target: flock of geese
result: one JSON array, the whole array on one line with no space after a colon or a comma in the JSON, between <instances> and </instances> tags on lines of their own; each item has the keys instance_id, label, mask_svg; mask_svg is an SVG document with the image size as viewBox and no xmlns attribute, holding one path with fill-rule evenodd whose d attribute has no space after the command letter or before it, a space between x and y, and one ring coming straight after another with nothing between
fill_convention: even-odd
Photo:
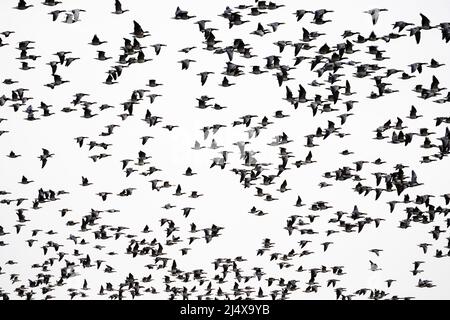
<instances>
[{"instance_id":1,"label":"flock of geese","mask_svg":"<svg viewBox=\"0 0 450 320\"><path fill-rule=\"evenodd\" d=\"M440 258L445 265L450 255L449 214L450 194L427 194L422 192L423 181L418 169L401 163L389 163L382 158L335 162L333 171L323 172L323 181L308 188L348 188L349 182L354 193L386 204L384 213L352 202L348 211L324 200L306 198L297 192L290 177L293 171L305 170L325 160L315 156L315 147L341 143L349 147L339 153L346 159L354 153L345 141L352 132L345 132L346 126L356 114L363 113L366 100L377 99L381 105L388 94L411 95L396 88L396 83L406 82L418 99L407 115L386 115L385 122L367 129L382 149L385 143L395 144L401 154L403 148L415 148L419 166L429 166L431 162L447 162L450 151L450 116L444 112L431 120L421 105L430 102L437 107L450 104L450 92L433 72L448 65L432 57L429 61L410 62L405 53L404 64L394 68L384 66L392 42L413 42L416 46L433 33L438 33L443 44L450 42L450 22L436 22L419 12L416 21L394 21L391 33L362 35L358 30L344 30L332 45L321 41L323 25L332 25L334 11L325 9L304 10L279 3L248 0L246 4L229 6L208 18L175 6L170 22L197 30L199 37L192 40L192 46L183 48L152 42L151 21L136 21L125 0L101 0L105 15L122 15L129 20L130 30L109 35L123 40L118 57L101 48L111 40L94 35L85 42L98 49L95 59L109 66L102 84L120 90L124 74L146 69L167 51L174 50L184 58L173 62L179 73L191 75L191 86L211 91L185 106L209 117L208 111L219 113L223 122L198 128L200 135L192 138L191 150L211 159L204 169L186 159L184 172L169 172L153 163L152 143L166 139L158 130L170 134L183 128L158 112L159 87L170 85L159 81L156 75L115 105L93 102L87 92L74 92L68 104L59 108L45 102L48 97L35 95L12 76L3 79L0 94L0 141L8 170L21 177L18 182L24 190L33 190L33 199L15 191L17 187L0 182L0 299L135 299L284 299L295 298L298 291L316 299L323 292L333 292L336 299L407 299L418 298L395 293L403 284L392 278L383 279L381 286L346 287L347 267L340 264L310 264L307 256L331 256L336 242L350 234L358 235L374 228L381 237L387 223L402 229L426 230L429 241L412 244L424 259L410 262L411 270L405 270L419 288L434 288L432 275L425 272L429 261ZM132 186L110 186L109 191L98 188L95 179L82 175L79 184L97 198L89 212L74 212L70 207L73 184L44 186L31 175L25 175L16 161L25 158L45 171L57 161L60 154L42 142L40 155L14 148L15 127L9 125L12 118L49 127L61 112L92 127L88 119L114 116L116 120L99 129L98 136L80 135L67 142L75 145L82 156L91 159L91 166L101 166L104 160L114 162L125 178L138 176L147 186L145 192L165 197L157 213L159 224L144 223L136 230L131 213L111 207L142 190ZM229 243L238 253L231 257L210 256L210 263L194 269L183 268L183 261L196 251L215 246L220 237L235 237L235 231L217 223L203 222L193 204L208 201L208 188L189 189L179 182L181 177L207 176L211 173L233 177L236 189L254 193L247 203L240 203L241 215L253 215L253 228L258 228L260 217L279 214L265 209L264 202L289 202L290 211L287 220L282 214L272 227L289 236L290 243L276 242L269 234L251 257L239 254L240 243ZM38 44L15 30L0 30L0 52L15 51L20 70L33 79L33 69L44 65L53 81L39 84L51 96L58 96L60 88L72 80L61 77L61 71L93 57L76 57L73 48L56 52L51 56L38 54ZM247 112L244 105L226 106L212 96L214 91L240 85L240 78L270 79L275 96L283 89L278 108L270 114ZM2 1L3 10L33 11L37 6L48 6L49 24L83 24L83 16L91 14L87 9L66 7L63 0L20 1L12 8ZM148 134L128 138L138 140L141 148L125 160L115 155L113 145L117 131L144 121ZM282 130L272 137L265 134L288 117L292 117L303 111L301 122L321 123L326 115L326 125L319 125L300 142ZM266 43L267 56L262 58L253 51L252 43L277 32L288 24L298 25L301 38ZM223 62L216 70L198 71L203 62L195 56L200 50L220 56ZM387 8L375 8L359 13L374 27L388 20ZM380 259L386 248L368 248L371 255L366 271L377 273L384 269ZM220 145L220 134L225 130L241 133L242 139L229 145ZM279 11L286 13L286 20L262 24L259 15L270 16ZM44 213L51 216L45 227L35 228L33 223ZM277 154L278 163L268 163L257 159L265 153ZM414 130L412 124L420 118L427 119L429 126ZM241 109L242 117L226 119L228 109ZM234 33L234 41L227 43L218 36L221 32ZM314 80L308 83L301 73L295 73L300 68L314 75ZM18 253L15 248L24 234L26 249ZM414 78L423 72L429 81L417 84ZM364 84L368 91L356 92L354 83ZM32 265L22 265L21 255L33 259ZM52 222L63 221L65 228L56 230ZM254 26L251 32L242 32L244 24ZM104 222L109 215L114 215L116 223ZM254 149L257 141L266 145L263 149ZM50 176L51 181L63 181L64 177ZM223 21L227 22L222 30L215 26ZM209 179L210 188L221 188ZM131 273L130 265L142 271ZM48 209L52 202L60 210ZM121 255L121 264L112 258ZM283 275L285 271L293 271L289 277ZM114 273L124 275L119 281ZM77 169L76 160L70 167Z\"/></svg>"}]
</instances>

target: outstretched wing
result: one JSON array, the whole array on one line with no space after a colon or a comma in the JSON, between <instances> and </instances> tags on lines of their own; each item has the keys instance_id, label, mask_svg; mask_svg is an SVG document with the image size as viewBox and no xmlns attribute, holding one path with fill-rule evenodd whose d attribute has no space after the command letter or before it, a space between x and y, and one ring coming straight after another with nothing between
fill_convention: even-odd
<instances>
[{"instance_id":1,"label":"outstretched wing","mask_svg":"<svg viewBox=\"0 0 450 320\"><path fill-rule=\"evenodd\" d=\"M116 0L115 3L115 8L116 12L121 12L122 10L122 6L119 0Z\"/></svg>"},{"instance_id":2,"label":"outstretched wing","mask_svg":"<svg viewBox=\"0 0 450 320\"><path fill-rule=\"evenodd\" d=\"M142 28L139 23L134 20L133 22L134 24L134 33L142 33L144 32Z\"/></svg>"}]
</instances>

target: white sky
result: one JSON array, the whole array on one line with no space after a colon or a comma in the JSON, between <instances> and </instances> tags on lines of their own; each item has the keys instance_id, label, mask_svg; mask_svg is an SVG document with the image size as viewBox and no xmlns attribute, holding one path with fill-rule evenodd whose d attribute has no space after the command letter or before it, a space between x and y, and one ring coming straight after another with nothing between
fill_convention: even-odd
<instances>
[{"instance_id":1,"label":"white sky","mask_svg":"<svg viewBox=\"0 0 450 320\"><path fill-rule=\"evenodd\" d=\"M41 246L50 239L64 245L63 252L72 253L75 247L68 237L80 228L65 226L68 220L78 221L92 209L119 209L120 213L103 213L100 224L127 226L138 238L166 240L158 221L163 217L173 219L182 231L177 234L186 239L191 221L201 229L215 224L226 228L210 244L198 239L183 258L178 249L188 244L165 246L169 257L175 258L181 270L201 268L215 275L211 262L216 258L242 256L250 260L241 264L244 274L249 274L254 266L260 266L270 276L300 280L300 289L289 298L308 299L334 299L335 295L324 280L334 277L329 273L318 276L322 288L315 294L303 293L309 274L295 272L298 266L310 267L342 265L346 273L338 284L350 293L362 287L386 289L385 279L397 279L388 291L391 295L449 299L449 258L433 259L435 249L446 246L447 231L435 242L429 233L435 224L445 228L445 219L439 215L433 224L423 225L415 223L407 230L397 228L405 215L400 204L391 215L386 202L397 198L394 193L385 193L375 202L373 193L364 198L353 191L354 181L329 181L333 187L319 189L323 173L363 160L372 161L380 157L388 163L379 167L367 163L359 174L367 179L364 183L374 186L373 171L392 172L395 164L402 163L415 170L423 186L407 190L413 199L418 194L433 194L436 205L445 205L439 195L450 192L450 183L445 174L449 167L448 158L431 164L419 164L421 156L430 153L420 147L424 139L416 136L409 147L373 140L374 130L389 119L404 118L407 132L417 132L419 128L428 127L442 136L446 126L434 127L435 116L449 116L448 105L418 99L412 89L417 84L431 85L432 74L439 78L442 87L449 87L449 50L438 30L424 31L420 45L410 36L389 42L375 42L391 58L378 64L408 71L410 63L427 62L432 58L447 65L438 69L424 68L423 73L406 82L392 75L388 80L398 92L376 100L365 98L375 89L373 80L352 78L348 67L343 72L357 94L351 98L359 101L342 130L352 134L344 139L332 136L312 150L315 164L287 171L265 190L280 199L269 203L255 197L255 187L244 190L230 168L242 167L238 148L231 143L248 140L244 126L231 128L231 123L246 114L257 114L257 122L265 115L275 122L246 148L262 152L255 157L261 162L279 163L277 147L266 146L283 130L294 142L287 145L296 160L304 159L309 151L304 137L332 119L338 126L337 113L313 116L304 104L295 111L284 101L285 85L279 88L272 71L260 76L248 74L251 65L264 65L264 57L278 53L275 40L300 41L302 27L327 34L313 43L319 47L325 42L331 46L342 41L341 35L346 28L368 36L372 29L378 35L389 34L395 21L402 20L419 24L421 12L429 17L433 25L450 20L448 1L408 1L407 5L390 1L316 1L308 5L294 1L277 1L287 6L258 17L249 17L250 23L228 30L228 21L218 16L226 7L254 1L167 1L155 3L133 0L122 0L123 8L131 11L121 15L112 15L113 1L64 0L56 9L85 9L79 22L72 24L53 22L47 13L54 8L44 6L38 1L28 1L36 6L25 11L11 10L17 2L8 0L0 4L1 29L17 32L2 41L10 45L0 48L2 63L0 77L20 81L17 85L0 85L0 93L10 97L12 88L28 88L26 95L35 98L27 103L36 108L41 101L51 105L55 115L33 122L23 121L25 105L16 114L10 107L0 107L0 116L9 120L0 124L0 130L10 130L0 138L0 189L12 193L1 198L34 198L39 188L71 191L59 201L44 204L40 211L27 210L25 216L30 220L17 236L12 226L16 223L15 204L0 206L0 224L11 234L0 238L10 245L0 248L0 265L6 274L0 276L0 288L8 292L13 289L8 274L16 272L24 285L40 271L29 266L44 261ZM108 274L93 269L78 269L80 276L67 280L67 285L52 292L57 298L67 298L66 288L81 288L84 278L89 282L91 299L104 282L120 283L130 271L139 278L149 273L143 266L153 260L148 257L123 255L128 239L100 241L106 248L101 251L92 248L96 243L92 233L81 234L90 244L79 248L83 254L90 253L92 259L105 259L118 273ZM244 65L245 76L229 79L237 84L229 88L218 87L227 58L201 49L203 37L193 23L198 19L209 19L221 46L231 45L234 38L242 38L258 56L250 60L234 55L234 63ZM125 69L117 85L104 86L107 71L117 58L125 36L130 39L134 20L152 35L140 40L152 61ZM360 233L338 233L327 238L322 232L333 227L327 222L337 210L351 212L355 204L370 216L386 219L377 230L372 223ZM309 237L296 232L290 237L283 228L288 217L293 214L308 215L307 208L317 200L328 201L334 208L320 213L312 227L320 233ZM276 243L273 252L299 251L297 242L302 239L313 240L306 248L315 254L293 260L294 268L279 270L267 253L256 258L256 251L265 237ZM147 99L135 106L135 115L123 122L117 115L133 90L145 88L149 78L164 84L150 91L162 95L151 106ZM81 118L82 110L67 114L58 110L68 106L76 92L90 93L86 100L97 102L94 113L103 102L116 106L91 119ZM139 149L152 156L149 163L163 170L147 178L135 173L126 179L121 169L120 159L136 159ZM70 82L51 90L43 85L52 81L47 62L57 59L51 54L62 50L71 51L70 57L82 57L68 68L59 66L57 73ZM305 61L289 74L296 79L286 83L294 92L301 83L311 98L317 93L325 97L329 90L307 86L316 76ZM198 199L172 197L175 188L152 192L149 180L154 178L180 183L185 192L196 190L206 195ZM85 135L98 142L114 143L106 152L114 156L94 162L87 157L104 151L97 148L90 152L84 146L81 150L72 138ZM335 10L325 16L334 21L321 26L310 24L310 14L297 23L293 11L301 8L313 10L323 8ZM42 56L28 63L36 69L26 71L19 70L17 43L24 40L36 41L28 53ZM191 150L195 140L209 147L211 136L205 142L200 127L225 124L214 137L222 149ZM229 108L220 111L195 109L196 99L204 94L214 97L216 102ZM249 34L260 23L276 22L286 22L277 32L261 37ZM208 168L220 150L232 150L226 170ZM104 190L116 194L126 187L138 188L131 197L123 198L111 195L105 203L95 194ZM150 128L142 120L146 109L163 118L162 125ZM154 271L152 284L162 294L143 298L167 298L161 279L163 271ZM31 249L26 242L33 229L56 230L57 236L41 234ZM171 20L177 5L197 17L188 21ZM43 170L37 157L44 147L56 154ZM377 25L373 26L369 15L362 12L375 7L390 9L381 13ZM362 51L349 57L356 61L373 63L364 44L357 47ZM419 278L433 280L437 286L428 290L415 287ZM416 260L424 260L423 273L415 277L410 273ZM108 124L120 124L109 138L98 136ZM293 48L289 47L282 53L282 64L292 64ZM424 117L417 120L406 119L412 104ZM258 218L247 213L253 205L270 214ZM94 34L109 42L98 47L88 45ZM196 73L214 71L203 88ZM114 58L105 62L93 60L101 49ZM275 191L285 178L292 190L282 194ZM178 61L185 58L197 60L183 72ZM423 242L434 243L426 256L416 245ZM156 43L166 43L158 57L149 46ZM196 207L186 220L180 213L183 206ZM293 206L298 193L307 205L299 209ZM375 261L383 270L375 272L369 270L369 260ZM291 116L279 120L272 117L277 109ZM189 165L197 174L191 178L181 175ZM17 184L23 175L36 182L28 185ZM81 176L88 177L93 185L81 188ZM324 254L320 243L328 240L334 242ZM198 47L188 54L177 52L188 45ZM10 149L23 156L17 159L6 158ZM161 128L166 123L180 126L170 132ZM178 206L168 212L160 207L169 202ZM139 233L147 223L154 232L146 235ZM63 219L57 211L63 208L73 209ZM373 248L384 249L379 258L367 250ZM154 136L142 147L139 136ZM348 157L339 154L344 148L356 153ZM14 267L3 264L10 259L19 262ZM120 254L112 257L105 254L112 249ZM248 283L257 288L261 285L254 279ZM21 206L30 209L31 200ZM234 282L230 281L222 287L232 286ZM57 266L52 273L59 277Z\"/></svg>"}]
</instances>

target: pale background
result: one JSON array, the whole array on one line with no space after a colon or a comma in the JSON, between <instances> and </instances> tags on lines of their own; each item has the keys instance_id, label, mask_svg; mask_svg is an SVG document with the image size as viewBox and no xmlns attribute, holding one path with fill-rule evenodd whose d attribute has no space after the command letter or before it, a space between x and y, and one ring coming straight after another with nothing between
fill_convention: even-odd
<instances>
[{"instance_id":1,"label":"pale background","mask_svg":"<svg viewBox=\"0 0 450 320\"><path fill-rule=\"evenodd\" d=\"M342 131L353 134L342 140L334 135L312 150L316 164L287 171L274 185L263 189L281 199L270 203L254 197L255 187L244 190L230 168L242 167L234 141L247 141L247 128L229 126L233 121L246 114L258 114L255 124L265 115L270 118L276 110L282 110L291 117L278 120L251 142L247 149L261 151L256 158L262 162L279 163L278 148L266 146L284 130L293 141L286 147L296 156L292 160L304 159L308 152L305 136L341 113L323 114L312 118L311 110L302 106L296 111L284 101L285 85L279 88L272 71L260 76L248 74L251 65L264 65L266 56L279 53L272 43L278 40L299 41L301 28L328 33L313 43L317 46L342 42L341 35L346 28L368 36L373 29L378 36L391 32L393 22L401 20L420 24L420 11L429 17L433 25L449 20L449 1L316 1L309 3L278 1L287 6L258 17L249 17L250 23L228 30L228 21L218 16L226 7L254 1L165 1L156 3L133 0L122 0L123 8L131 11L119 16L111 14L114 1L65 1L57 7L45 7L38 1L29 1L36 6L25 11L11 10L17 1L2 1L0 13L1 29L17 31L4 41L8 46L0 48L1 78L12 78L21 82L13 86L0 85L1 93L9 96L12 88L29 88L30 104L36 108L41 101L53 105L54 116L33 122L24 121L25 114L2 106L0 116L9 120L0 124L0 129L11 131L0 138L0 189L13 193L3 198L34 198L39 188L70 191L62 200L46 204L38 211L29 210L24 214L30 220L19 234L1 237L10 245L0 248L0 260L5 274L0 276L0 288L8 292L13 289L8 274L17 273L25 286L40 270L30 268L31 264L44 262L41 246L49 239L65 245L60 249L71 254L75 245L67 237L78 232L79 226L66 227L66 220L78 221L92 209L119 209L120 213L102 215L101 224L128 226L137 239L166 239L158 221L162 217L173 219L186 238L190 222L195 222L199 228L210 227L212 223L224 227L223 235L208 243L197 239L188 255L182 257L178 250L182 245L164 248L183 271L202 268L214 275L211 262L218 257L243 256L250 260L240 264L247 275L253 266L260 266L268 275L300 280L300 289L291 298L334 299L334 291L324 286L331 273L318 275L322 287L317 294L303 293L309 274L295 272L298 266L310 267L343 265L346 273L338 284L350 293L362 287L386 289L385 279L397 279L388 293L426 299L449 299L449 258L433 259L435 249L446 246L447 232L436 243L428 232L436 225L445 226L442 216L430 225L413 224L408 230L398 228L399 221L406 217L401 205L390 215L386 201L397 199L394 193L384 194L375 203L373 194L363 198L352 191L355 181L332 182L332 187L319 189L323 173L347 166L358 160L372 161L379 157L388 162L382 167L366 164L360 174L374 187L374 178L370 173L378 171L392 172L394 164L402 163L415 169L422 186L407 190L411 195L422 194L440 195L449 192L448 159L423 165L418 160L429 151L419 148L424 139L416 137L409 147L372 140L375 129L389 119L403 118L410 132L427 126L442 135L446 126L434 127L434 117L448 115L448 104L441 105L419 99L411 89L417 84L430 85L432 75L436 75L444 88L449 84L448 60L449 50L437 29L423 32L420 46L410 36L388 43L376 42L389 58L379 64L409 71L408 65L415 62L428 62L433 58L448 65L438 69L425 68L422 74L408 81L399 80L397 74L387 79L398 92L376 100L365 99L375 89L373 80L347 77L358 94L350 98L358 101ZM66 288L81 288L84 279L88 280L92 298L104 282L120 283L130 271L140 277L149 273L143 266L153 260L149 257L124 255L127 239L100 241L106 248L101 251L92 248L95 242L92 233L81 234L92 244L80 248L81 253L90 253L92 259L104 259L118 271L108 275L94 268L78 269L81 275L67 280L67 285L52 292L57 298L68 298ZM244 65L245 76L228 79L238 84L229 88L218 87L227 58L201 49L202 36L194 23L198 19L210 19L220 46L231 45L234 38L242 38L259 57L247 60L235 54L233 62ZM116 85L105 86L106 72L118 57L124 37L131 38L134 19L152 35L139 41L147 47L144 51L153 61L126 69ZM333 227L327 223L336 210L351 212L354 204L371 216L386 219L377 230L370 224L360 233L338 233L327 238L322 232ZM265 237L275 242L274 251L286 253L292 249L299 251L297 242L302 239L314 240L306 248L315 254L293 260L294 268L279 270L266 254L256 258L256 251ZM287 217L293 214L309 214L306 208L318 200L328 201L334 208L320 213L312 227L321 233L310 237L296 232L290 237L284 228ZM141 89L152 78L165 85L150 90L163 95L151 106L147 99L135 106L135 115L123 122L117 116L134 89ZM76 92L90 93L86 100L115 105L92 119L81 119L82 110L68 114L58 111L68 105ZM133 174L127 179L121 169L120 159L135 159L140 149L151 155L151 164L164 170L149 177ZM58 67L57 73L70 82L52 90L42 85L52 80L47 62L57 59L52 54L60 50L73 51L69 56L82 58L68 67ZM104 150L88 152L86 147L80 150L73 138L81 135L114 144L105 152L114 155L94 163L87 156ZM304 61L289 74L297 79L286 84L295 92L299 82L306 88L309 98L315 93L326 95L330 91L306 86L315 76ZM180 183L185 192L196 190L206 195L198 199L172 197L173 188L152 193L149 181L154 178ZM28 51L43 57L29 63L37 68L29 71L19 70L17 42L33 39L35 49ZM310 23L310 14L297 23L292 13L299 8L312 9L328 8L336 11L325 16L334 22L319 26ZM218 123L228 125L213 136L223 149L190 150L196 140L209 147L211 136L204 142L201 127ZM62 23L63 13L55 23L47 13L54 9L82 8L81 21L70 25ZM0 223L8 232L15 233L15 204L0 206ZM174 124L181 126L170 132L158 126L150 128L141 120L147 108L164 119L161 125ZM228 108L220 111L195 109L196 98L206 94ZM276 21L288 22L276 31L261 38L250 34L259 22L267 24ZM219 150L231 150L230 163L224 171L208 167ZM104 204L95 193L102 191L117 193L127 187L137 187L131 197L110 196ZM54 230L60 234L52 237L41 233L31 249L24 240L31 238L31 229ZM172 20L177 5L197 17L187 21ZM376 7L390 10L381 14L376 27L364 11ZM56 154L42 170L38 158L43 147ZM363 51L351 56L353 60L371 63L365 44L358 47ZM414 278L410 272L414 260L427 261L420 267L426 271ZM424 117L413 121L405 119L413 103ZM121 124L111 137L99 137L105 125ZM153 286L163 291L161 280L164 270L153 271ZM288 46L282 54L282 64L292 64L293 48ZM438 285L431 289L416 288L419 276ZM103 63L93 59L98 49L115 58ZM203 88L196 73L215 70ZM270 214L259 218L246 212L254 205ZM182 71L178 61L188 57L196 60L187 71ZM282 194L275 192L285 177L293 190ZM88 45L94 34L109 42L99 47ZM416 245L422 242L434 243L426 257ZM156 43L168 44L157 57L149 46ZM182 217L180 207L195 206L188 219ZM25 186L17 183L23 174L36 182ZM293 207L298 193L308 206L300 208ZM383 271L370 272L369 259L377 263ZM143 134L155 137L142 147L139 139ZM57 211L63 207L74 210L63 219ZM93 185L81 188L81 176L88 177ZM16 160L5 157L11 149L22 156ZM186 177L181 174L190 166L198 175ZM330 240L334 242L324 254L320 243ZM159 208L170 201L178 207L168 211ZM188 54L178 53L179 48L198 46ZM380 258L367 251L373 248L383 248ZM147 223L154 232L147 235L139 233ZM266 283L250 280L249 285L266 288ZM155 297L145 294L145 298L167 298L169 294L163 292ZM345 148L356 153L350 156L338 155ZM9 259L19 262L14 266L3 265ZM105 255L112 249L120 254L113 257ZM443 198L434 198L437 204L443 204ZM22 207L30 207L32 202L27 200ZM234 285L232 280L222 287Z\"/></svg>"}]
</instances>

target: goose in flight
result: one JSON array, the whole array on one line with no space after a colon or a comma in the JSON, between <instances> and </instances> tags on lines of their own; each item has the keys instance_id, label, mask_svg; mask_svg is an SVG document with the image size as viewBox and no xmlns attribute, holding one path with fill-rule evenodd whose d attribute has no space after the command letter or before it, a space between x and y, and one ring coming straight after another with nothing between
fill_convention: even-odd
<instances>
[{"instance_id":1,"label":"goose in flight","mask_svg":"<svg viewBox=\"0 0 450 320\"><path fill-rule=\"evenodd\" d=\"M23 10L25 10L29 8L35 6L31 4L29 5L27 4L25 0L19 0L19 1L16 7L14 7L14 9Z\"/></svg>"},{"instance_id":2,"label":"goose in flight","mask_svg":"<svg viewBox=\"0 0 450 320\"><path fill-rule=\"evenodd\" d=\"M115 11L111 12L114 14L115 14L119 15L129 11L128 9L122 9L122 5L120 1L119 0L115 0Z\"/></svg>"},{"instance_id":3,"label":"goose in flight","mask_svg":"<svg viewBox=\"0 0 450 320\"><path fill-rule=\"evenodd\" d=\"M384 8L378 9L380 8L374 8L363 12L369 14L370 14L372 19L372 23L374 26L377 22L379 17L379 13L388 11L389 10Z\"/></svg>"}]
</instances>

